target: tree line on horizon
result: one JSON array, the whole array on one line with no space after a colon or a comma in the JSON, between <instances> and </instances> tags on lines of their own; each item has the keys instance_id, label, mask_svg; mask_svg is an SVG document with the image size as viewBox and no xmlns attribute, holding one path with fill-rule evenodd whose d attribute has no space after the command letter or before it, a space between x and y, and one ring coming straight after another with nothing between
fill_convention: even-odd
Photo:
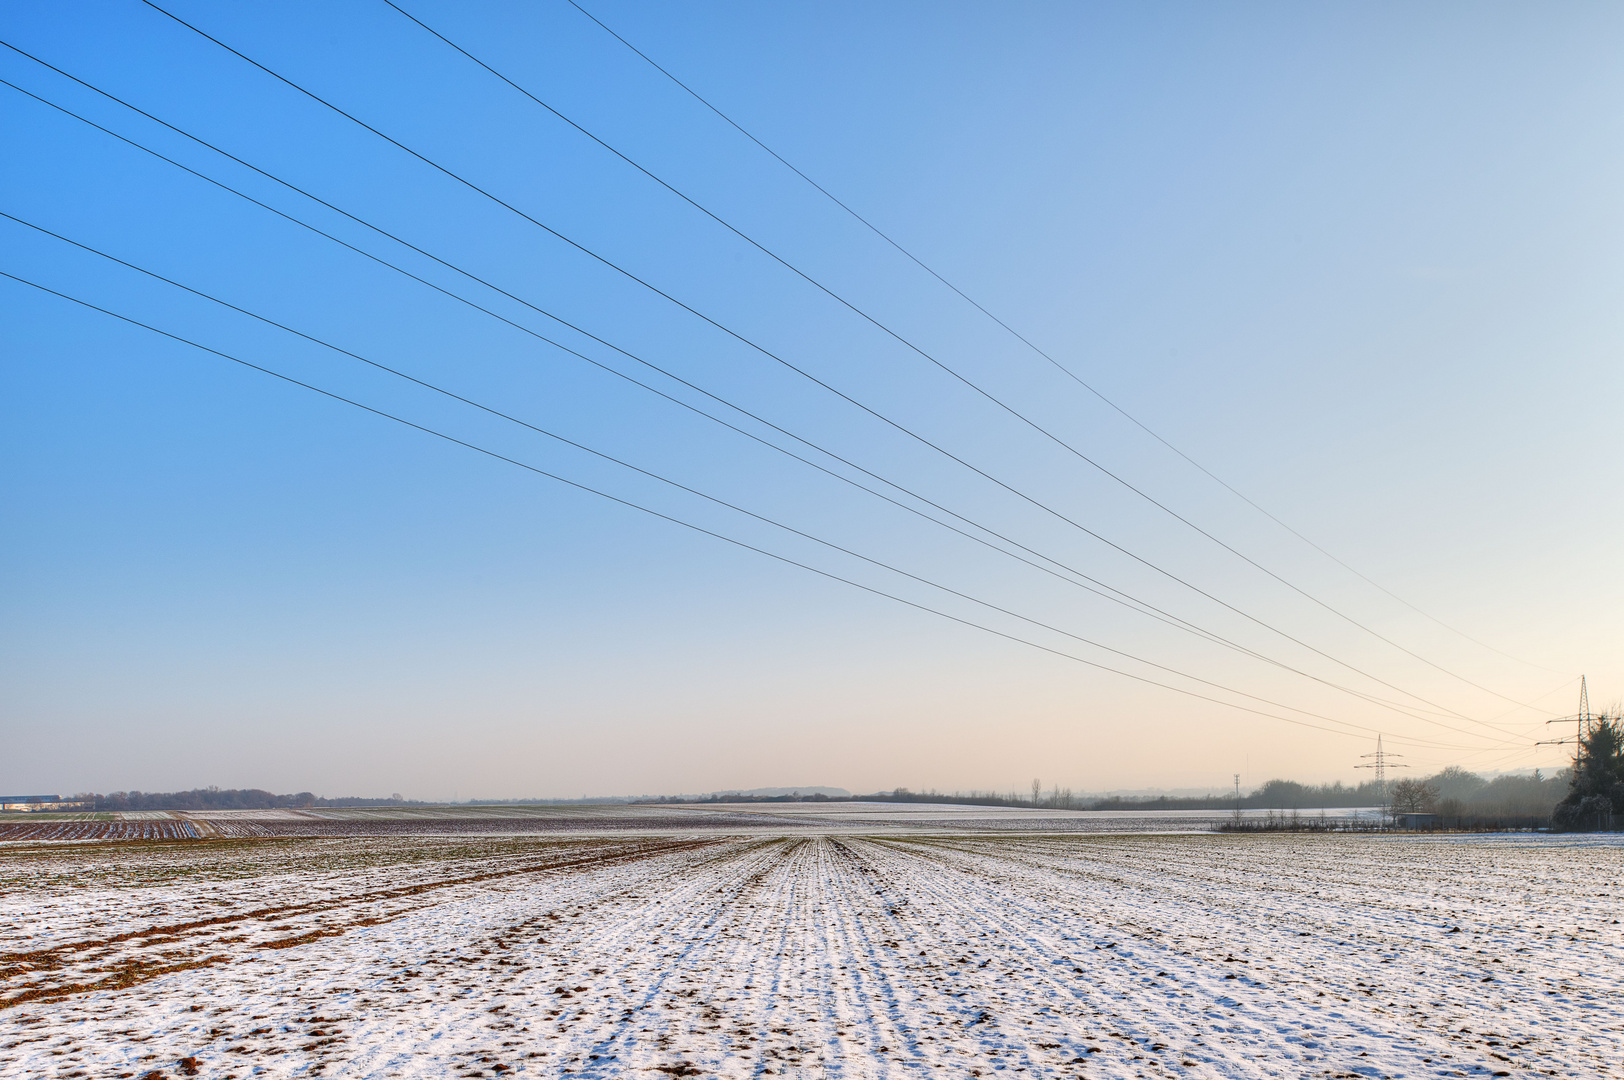
<instances>
[{"instance_id":1,"label":"tree line on horizon","mask_svg":"<svg viewBox=\"0 0 1624 1080\"><path fill-rule=\"evenodd\" d=\"M846 796L822 793L759 795L719 792L703 797L664 796L590 799L594 803L853 802L932 803L1069 810L1271 810L1285 812L1334 808L1385 809L1394 814L1429 814L1438 828L1552 827L1565 831L1612 829L1624 822L1624 725L1617 714L1603 714L1593 725L1581 748L1577 769L1487 778L1454 765L1426 777L1401 779L1386 789L1371 780L1353 786L1338 782L1316 785L1275 778L1249 792L1183 796L1079 796L1058 784L1046 792L1035 779L1029 792L911 790L907 788ZM179 792L118 791L108 794L83 793L73 798L91 811L199 811L430 804L393 794L387 798L346 797L326 798L309 792L278 794L260 789L223 789L212 787ZM494 800L504 804L566 801L548 800Z\"/></svg>"},{"instance_id":2,"label":"tree line on horizon","mask_svg":"<svg viewBox=\"0 0 1624 1080\"><path fill-rule=\"evenodd\" d=\"M1546 823L1560 831L1611 831L1624 822L1624 729L1617 709L1598 717L1580 744L1575 766L1544 778L1537 769L1532 778L1502 777L1489 781L1453 766L1427 778L1405 778L1392 785L1388 808L1393 815L1421 815L1430 819L1425 824L1432 828L1515 827Z\"/></svg>"},{"instance_id":3,"label":"tree line on horizon","mask_svg":"<svg viewBox=\"0 0 1624 1080\"><path fill-rule=\"evenodd\" d=\"M416 801L403 799L398 793L385 798L344 797L327 799L309 792L278 794L260 789L224 789L209 787L187 791L162 793L134 791L119 791L108 794L84 793L74 796L74 800L85 804L84 808L93 811L182 811L237 810L391 805L423 805Z\"/></svg>"},{"instance_id":4,"label":"tree line on horizon","mask_svg":"<svg viewBox=\"0 0 1624 1080\"><path fill-rule=\"evenodd\" d=\"M1239 810L1381 809L1389 806L1390 793L1372 779L1352 786L1339 781L1318 785L1274 778L1243 794L1213 793L1195 796L1155 795L1076 796L1070 789L1057 786L1045 791L1036 781L1029 792L911 790L905 787L866 794L833 797L825 794L754 796L718 791L698 799L670 796L637 801L656 803L697 802L709 803L870 802L927 803L1069 810ZM1506 775L1489 779L1453 765L1419 782L1448 813L1459 817L1548 818L1567 790L1569 770L1546 774L1539 769L1531 776Z\"/></svg>"},{"instance_id":5,"label":"tree line on horizon","mask_svg":"<svg viewBox=\"0 0 1624 1080\"><path fill-rule=\"evenodd\" d=\"M912 802L969 802L974 804L1086 810L1262 810L1293 811L1336 808L1381 809L1390 806L1390 792L1372 779L1353 786L1339 781L1318 785L1274 778L1247 793L1213 793L1202 796L1109 796L1076 798L1063 788L1040 794L1035 798L1023 798L1018 794L971 793L969 797L903 789L864 798ZM1504 775L1490 779L1452 765L1418 783L1434 794L1433 806L1465 824L1495 820L1518 821L1521 828L1548 821L1569 787L1569 769L1547 774L1537 769L1532 776Z\"/></svg>"}]
</instances>

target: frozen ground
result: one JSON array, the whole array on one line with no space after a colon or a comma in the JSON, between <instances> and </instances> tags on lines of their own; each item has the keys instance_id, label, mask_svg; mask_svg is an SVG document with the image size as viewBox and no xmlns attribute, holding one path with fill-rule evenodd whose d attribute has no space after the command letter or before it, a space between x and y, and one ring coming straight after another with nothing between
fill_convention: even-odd
<instances>
[{"instance_id":1,"label":"frozen ground","mask_svg":"<svg viewBox=\"0 0 1624 1080\"><path fill-rule=\"evenodd\" d=\"M561 837L420 836L0 845L0 1076L17 1077L485 1076L948 1077L1007 1075L1117 1077L1615 1076L1624 1071L1624 849L1604 839L1476 837L832 833L795 829L782 833Z\"/></svg>"}]
</instances>

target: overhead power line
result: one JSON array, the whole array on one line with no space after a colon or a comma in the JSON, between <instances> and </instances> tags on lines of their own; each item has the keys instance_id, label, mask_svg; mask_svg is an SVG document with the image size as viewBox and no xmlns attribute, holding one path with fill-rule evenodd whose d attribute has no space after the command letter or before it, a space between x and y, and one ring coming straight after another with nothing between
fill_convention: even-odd
<instances>
[{"instance_id":1,"label":"overhead power line","mask_svg":"<svg viewBox=\"0 0 1624 1080\"><path fill-rule=\"evenodd\" d=\"M1 217L180 290L488 414L608 462L825 547L986 608L1112 654L1220 690L1331 723L1377 734L1379 730L1255 695L1113 647L1019 613L868 556L631 463L484 404L275 320L1 210ZM1413 714L1405 714L1468 736L1476 733ZM1465 750L1470 748L1447 747L1411 737L1417 744L1443 749Z\"/></svg>"},{"instance_id":2,"label":"overhead power line","mask_svg":"<svg viewBox=\"0 0 1624 1080\"><path fill-rule=\"evenodd\" d=\"M1063 570L1062 574L910 506L670 395L324 231L46 99L0 78L0 83L208 183L481 312L600 369L869 494L1082 589L1178 629L1408 717L1433 723L1431 718L1389 700L1317 676L1242 645L1122 591L927 498L732 403L505 290L238 157L6 42L0 44L100 95L343 216L612 349L641 364L902 493ZM1505 735L1497 726L1468 718L1472 722Z\"/></svg>"},{"instance_id":3,"label":"overhead power line","mask_svg":"<svg viewBox=\"0 0 1624 1080\"><path fill-rule=\"evenodd\" d=\"M369 252L50 101L0 78L1 84L311 232L627 382L866 493L1083 590L1182 631L1411 718L1435 722L1412 708L1323 678L1247 647L1107 584L919 494L727 400L540 307L282 179L9 44L0 44L143 116L333 211L549 318L813 450L1038 559L1034 561L933 516L669 394ZM1494 725L1472 721L1493 729Z\"/></svg>"},{"instance_id":4,"label":"overhead power line","mask_svg":"<svg viewBox=\"0 0 1624 1080\"><path fill-rule=\"evenodd\" d=\"M1513 655L1484 642L1433 615L1369 577L1304 534L1230 484L1132 414L961 289L887 233L809 176L699 93L591 13L575 0L566 0L571 6L715 115L921 269L1103 403L1220 486L1308 546L1405 607L1467 641L1496 654L1525 665L1558 674L1563 673ZM1527 708L1526 703L1494 694Z\"/></svg>"},{"instance_id":5,"label":"overhead power line","mask_svg":"<svg viewBox=\"0 0 1624 1080\"><path fill-rule=\"evenodd\" d=\"M1210 702L1215 704L1296 725L1335 734L1355 737L1352 732L1324 727L1304 721L1271 713L1204 694L1087 659L977 622L886 591L854 580L835 573L755 545L643 505L632 500L611 494L602 490L538 467L422 424L417 423L400 416L328 390L226 352L207 346L178 334L163 329L40 284L24 277L0 270L0 276L121 321L242 366L249 369L317 394L343 404L348 405L384 419L390 420L404 426L476 452L496 460L509 464L584 492L662 520L756 553L786 564L869 593L983 632L1097 669L1119 675L1144 684L1163 688L1193 698ZM332 346L328 346L371 365L382 368L393 374L402 374L349 352ZM1250 695L1219 686L1218 688L1257 700L1263 700L1278 707L1291 708ZM875 560L865 560L908 577L915 577ZM1331 723L1338 723L1368 731L1377 730L1331 719ZM450 393L452 397L481 409L486 408L466 399ZM440 390L430 384L402 375L402 376L431 389ZM1182 676L1200 682L1206 682L1181 672L1173 672ZM531 429L554 438L560 438L539 428ZM493 410L485 409L507 419L514 419ZM817 539L808 534L797 533L810 539ZM683 488L695 494L702 494L692 489ZM327 344L312 338L308 338L320 344ZM570 443L582 449L588 449L578 444ZM1327 716L1317 718L1330 720ZM926 580L921 578L913 578L919 581ZM651 472L644 475L655 476ZM1164 667L1162 670L1174 671ZM243 314L252 314L244 310ZM527 428L532 425L524 424ZM961 596L966 594L954 593Z\"/></svg>"},{"instance_id":6,"label":"overhead power line","mask_svg":"<svg viewBox=\"0 0 1624 1080\"><path fill-rule=\"evenodd\" d=\"M418 160L676 306L901 433L1142 565L1248 620L1351 671L1445 713L1475 723L1479 721L1390 682L1330 654L1220 598L1100 534L1067 515L990 474L707 315L425 155L390 136L301 85L148 0L142 0L149 7ZM1489 689L1478 687L1495 696L1505 697Z\"/></svg>"},{"instance_id":7,"label":"overhead power line","mask_svg":"<svg viewBox=\"0 0 1624 1080\"><path fill-rule=\"evenodd\" d=\"M389 7L614 156L863 319L1032 430L1167 515L1284 586L1365 633L1419 661L1470 686L1515 704L1524 704L1454 672L1413 651L1295 584L1178 512L1068 442L824 284L738 228L457 43L404 10L392 0L382 0Z\"/></svg>"}]
</instances>

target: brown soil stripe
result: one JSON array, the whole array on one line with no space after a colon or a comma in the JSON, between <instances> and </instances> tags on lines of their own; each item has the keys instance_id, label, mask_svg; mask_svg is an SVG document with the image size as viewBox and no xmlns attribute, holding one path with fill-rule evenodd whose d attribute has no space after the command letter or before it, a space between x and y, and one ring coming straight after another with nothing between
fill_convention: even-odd
<instances>
[{"instance_id":1,"label":"brown soil stripe","mask_svg":"<svg viewBox=\"0 0 1624 1080\"><path fill-rule=\"evenodd\" d=\"M83 952L141 938L173 938L186 931L285 914L306 914L335 908L414 896L440 889L527 874L602 867L711 846L723 841L721 837L647 842L628 852L595 852L578 858L535 864L392 889L377 890L348 897L306 904L259 908L247 912L131 931L101 939L66 943L46 950L0 954L0 977L61 969L67 961L83 959ZM201 962L150 968L135 967L103 982L23 991L20 995L0 1001L0 1010L31 1000L49 1000L93 990L119 988L173 971L220 962L228 958L222 956ZM321 931L268 944L264 947L287 948L331 935L334 931ZM352 926L373 925L383 920L360 920Z\"/></svg>"},{"instance_id":2,"label":"brown soil stripe","mask_svg":"<svg viewBox=\"0 0 1624 1080\"><path fill-rule=\"evenodd\" d=\"M121 970L111 978L94 983L83 983L25 990L16 997L0 1002L2 1008L33 1002L48 1002L79 994L103 990L126 988L174 972L218 965L231 959L225 955L216 955L199 960L165 965L148 965L134 964Z\"/></svg>"}]
</instances>

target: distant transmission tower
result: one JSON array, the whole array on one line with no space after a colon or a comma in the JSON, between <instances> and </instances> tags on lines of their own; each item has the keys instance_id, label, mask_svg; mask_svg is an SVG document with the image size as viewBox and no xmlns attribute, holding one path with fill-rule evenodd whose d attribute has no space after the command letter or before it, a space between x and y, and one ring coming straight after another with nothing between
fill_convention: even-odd
<instances>
[{"instance_id":1,"label":"distant transmission tower","mask_svg":"<svg viewBox=\"0 0 1624 1080\"><path fill-rule=\"evenodd\" d=\"M1369 763L1356 766L1358 768L1374 770L1374 776L1379 797L1385 800L1387 796L1386 773L1387 768L1404 768L1408 765L1392 763L1391 759L1404 756L1396 753L1385 752L1382 745L1382 738L1379 734L1377 748L1373 753L1361 755L1363 759L1374 759Z\"/></svg>"},{"instance_id":2,"label":"distant transmission tower","mask_svg":"<svg viewBox=\"0 0 1624 1080\"><path fill-rule=\"evenodd\" d=\"M1576 734L1571 738L1563 738L1539 741L1536 745L1559 745L1574 744L1574 769L1578 769L1582 763L1585 744L1592 732L1594 723L1597 718L1590 710L1586 678L1582 674L1580 691L1579 708L1577 715L1547 721L1547 724L1577 723Z\"/></svg>"}]
</instances>

